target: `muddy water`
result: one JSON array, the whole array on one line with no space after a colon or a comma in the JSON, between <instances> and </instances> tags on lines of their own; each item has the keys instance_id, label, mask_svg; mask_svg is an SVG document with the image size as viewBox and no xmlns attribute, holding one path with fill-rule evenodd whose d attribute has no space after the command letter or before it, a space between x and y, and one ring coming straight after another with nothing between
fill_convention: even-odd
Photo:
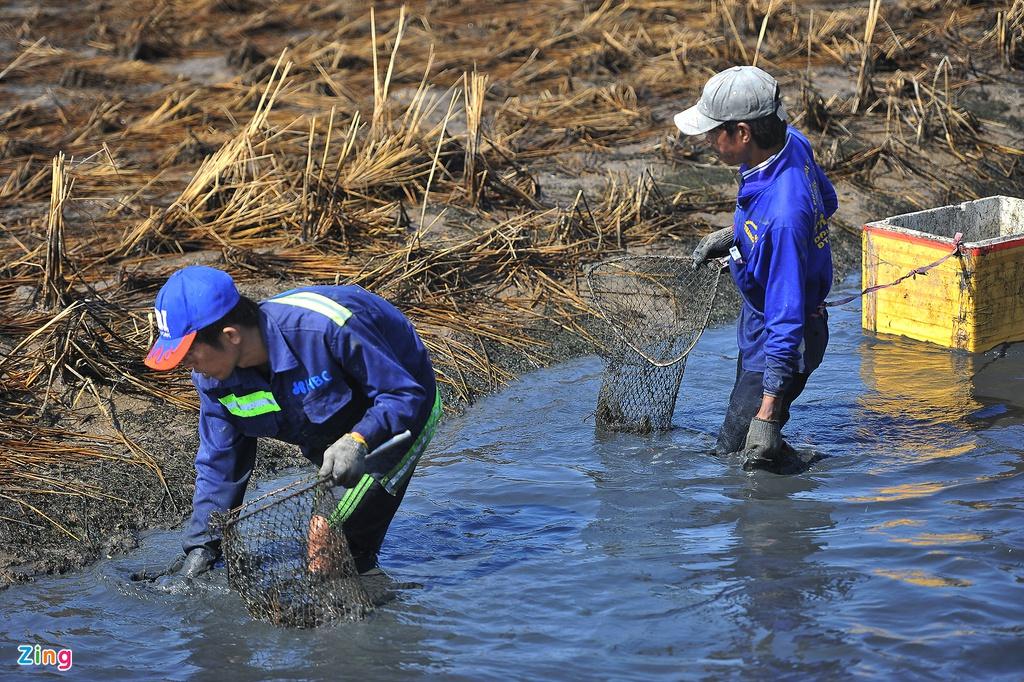
<instances>
[{"instance_id":1,"label":"muddy water","mask_svg":"<svg viewBox=\"0 0 1024 682\"><path fill-rule=\"evenodd\" d=\"M589 417L599 384L601 364L592 357L534 373L443 426L394 524L382 560L394 580L410 584L366 622L313 631L289 631L250 621L236 597L216 584L184 595L155 594L126 581L130 571L162 561L177 550L176 533L153 532L136 554L103 562L78 575L44 580L0 593L4 648L0 670L15 671L18 643L74 650L71 674L92 679L415 679L653 679L726 678L1019 679L1024 672L1024 531L1024 347L1011 347L1005 355L961 356L920 344L862 336L856 306L834 311L832 351L794 412L790 436L797 443L830 455L799 475L744 474L736 462L705 455L721 416L734 370L735 348L730 327L710 330L691 355L675 419L680 428L660 436L599 435Z\"/></svg>"}]
</instances>

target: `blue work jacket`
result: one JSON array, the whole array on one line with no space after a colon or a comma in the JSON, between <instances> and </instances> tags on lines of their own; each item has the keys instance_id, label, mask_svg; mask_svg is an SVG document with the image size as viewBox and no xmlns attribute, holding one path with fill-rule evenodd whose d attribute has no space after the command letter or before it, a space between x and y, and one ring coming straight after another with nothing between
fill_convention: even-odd
<instances>
[{"instance_id":1,"label":"blue work jacket","mask_svg":"<svg viewBox=\"0 0 1024 682\"><path fill-rule=\"evenodd\" d=\"M785 145L777 154L755 167L740 166L740 182L734 218L734 249L729 260L730 271L744 301L737 326L737 339L742 367L745 371L764 372L763 388L767 395L781 395L795 373L809 373L819 365L824 354L824 343L812 344L821 347L810 347L805 343L804 326L810 316L823 314L821 308L832 282L832 259L829 241L828 220L838 207L836 192L831 183L814 161L812 149L807 139L793 127L788 127Z\"/></svg>"},{"instance_id":2,"label":"blue work jacket","mask_svg":"<svg viewBox=\"0 0 1024 682\"><path fill-rule=\"evenodd\" d=\"M407 429L415 436L440 413L433 369L427 351L410 322L389 302L357 286L316 286L289 291L260 303L259 328L268 353L269 372L256 368L237 368L224 382L193 372L191 377L200 397L199 444L195 465L197 474L191 518L183 544L185 551L201 545L215 545L219 539L207 528L210 512L227 510L241 504L254 464L257 438L265 436L300 446L302 453L319 466L325 448L346 433L356 431L364 437L370 450ZM413 447L386 458L368 460L366 470L390 492L410 473L423 449Z\"/></svg>"}]
</instances>

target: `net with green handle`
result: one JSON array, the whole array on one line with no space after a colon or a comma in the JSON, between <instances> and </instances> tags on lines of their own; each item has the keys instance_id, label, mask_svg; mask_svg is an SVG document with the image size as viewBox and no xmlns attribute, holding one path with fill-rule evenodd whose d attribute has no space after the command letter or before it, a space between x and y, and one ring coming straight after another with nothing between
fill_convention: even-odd
<instances>
[{"instance_id":1,"label":"net with green handle","mask_svg":"<svg viewBox=\"0 0 1024 682\"><path fill-rule=\"evenodd\" d=\"M229 585L237 591L251 617L287 627L308 628L340 621L358 621L371 612L374 606L359 576L347 541L340 528L332 527L327 519L337 499L329 482L308 477L261 496L224 515L216 515L210 525L220 532Z\"/></svg>"},{"instance_id":2,"label":"net with green handle","mask_svg":"<svg viewBox=\"0 0 1024 682\"><path fill-rule=\"evenodd\" d=\"M331 622L360 620L372 611L374 604L359 575L347 540L339 522L332 521L345 491L326 480L311 476L293 482L256 498L225 514L213 515L210 525L214 532L222 536L222 547L230 586L238 592L247 610L254 618L289 627L314 627ZM408 429L381 444L365 457L367 466L406 451L415 441Z\"/></svg>"}]
</instances>

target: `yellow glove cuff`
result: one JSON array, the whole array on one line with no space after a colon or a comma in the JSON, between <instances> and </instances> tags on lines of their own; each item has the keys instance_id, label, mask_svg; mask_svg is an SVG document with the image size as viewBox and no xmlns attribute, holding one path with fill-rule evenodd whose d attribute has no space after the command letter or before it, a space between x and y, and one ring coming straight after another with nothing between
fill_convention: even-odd
<instances>
[{"instance_id":1,"label":"yellow glove cuff","mask_svg":"<svg viewBox=\"0 0 1024 682\"><path fill-rule=\"evenodd\" d=\"M362 435L357 432L352 431L348 435L365 447L367 444L365 439Z\"/></svg>"}]
</instances>

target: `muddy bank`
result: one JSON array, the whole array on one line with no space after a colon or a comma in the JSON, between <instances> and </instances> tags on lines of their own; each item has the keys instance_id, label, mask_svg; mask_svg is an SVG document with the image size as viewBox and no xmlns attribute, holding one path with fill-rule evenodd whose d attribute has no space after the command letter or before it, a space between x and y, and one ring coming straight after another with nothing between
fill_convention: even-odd
<instances>
[{"instance_id":1,"label":"muddy bank","mask_svg":"<svg viewBox=\"0 0 1024 682\"><path fill-rule=\"evenodd\" d=\"M904 2L884 15L893 32L866 39L867 4L722 2L709 12L705 2L585 5L558 1L493 4L435 2L377 3L374 14L336 2L233 3L216 0L175 0L155 8L124 2L7 4L0 12L0 244L4 252L0 330L0 580L12 582L132 548L141 529L178 524L189 512L196 441L196 400L183 373L155 376L140 364L152 334L148 311L157 288L174 269L193 262L228 268L254 298L307 283L355 281L395 301L417 325L431 349L449 410L456 410L522 372L591 350L572 333L587 321L578 275L587 264L622 253L687 253L703 233L729 223L735 175L671 128L671 114L692 103L709 72L754 58L780 78L794 123L807 131L841 198L831 233L838 280L859 267L859 225L882 216L1021 189L1019 18L971 3ZM301 462L290 448L263 444L257 477ZM736 296L724 281L712 323L725 324L736 312Z\"/></svg>"}]
</instances>

